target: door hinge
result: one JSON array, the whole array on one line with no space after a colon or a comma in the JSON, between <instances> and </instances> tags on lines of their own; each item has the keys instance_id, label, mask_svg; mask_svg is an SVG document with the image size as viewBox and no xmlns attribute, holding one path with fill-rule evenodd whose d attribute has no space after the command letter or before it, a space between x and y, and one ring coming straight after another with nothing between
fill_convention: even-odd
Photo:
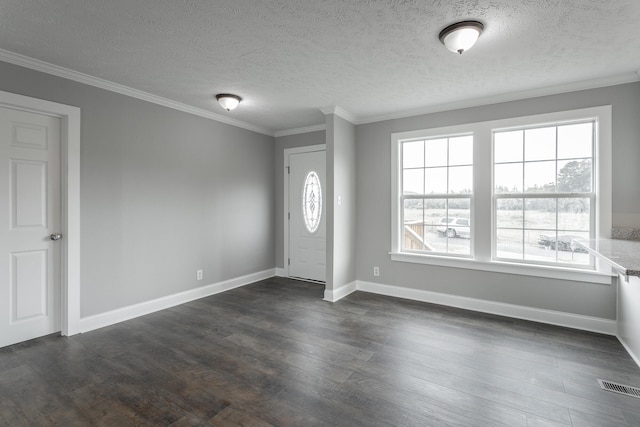
<instances>
[{"instance_id":1,"label":"door hinge","mask_svg":"<svg viewBox=\"0 0 640 427\"><path fill-rule=\"evenodd\" d=\"M290 221L291 214L290 216L290 211L288 214L288 218Z\"/></svg>"},{"instance_id":2,"label":"door hinge","mask_svg":"<svg viewBox=\"0 0 640 427\"><path fill-rule=\"evenodd\" d=\"M288 265L290 265L290 258L288 258Z\"/></svg>"},{"instance_id":3,"label":"door hinge","mask_svg":"<svg viewBox=\"0 0 640 427\"><path fill-rule=\"evenodd\" d=\"M285 168L287 169L287 173L290 174L290 167L288 166Z\"/></svg>"}]
</instances>

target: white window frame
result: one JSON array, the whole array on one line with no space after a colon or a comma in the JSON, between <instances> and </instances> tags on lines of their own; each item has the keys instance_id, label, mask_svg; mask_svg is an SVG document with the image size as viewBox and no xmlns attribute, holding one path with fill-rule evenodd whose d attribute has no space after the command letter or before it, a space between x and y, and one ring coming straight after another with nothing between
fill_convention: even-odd
<instances>
[{"instance_id":1,"label":"white window frame","mask_svg":"<svg viewBox=\"0 0 640 427\"><path fill-rule=\"evenodd\" d=\"M473 258L473 193L468 194L462 193L442 193L431 195L427 195L405 196L400 189L400 205L402 206L404 201L408 199L420 199L424 200L445 199L469 199L470 205L470 209L469 228L471 233L469 237L470 245L470 254L465 254L450 252L434 252L428 255L462 258ZM450 139L458 137L469 136L473 138L473 134L469 132L464 133L432 135L428 137L412 138L404 138L398 141L399 156L403 155L401 145L406 142L423 141L427 141L435 139ZM425 254L425 251L409 250L404 250L403 253ZM402 207L399 211L400 219L400 223L404 224L404 215ZM400 248L402 245L402 237L404 233L403 230L400 235ZM447 174L452 166L447 163ZM402 174L402 169L397 173ZM447 148L449 145L449 141L447 141Z\"/></svg>"},{"instance_id":2,"label":"white window frame","mask_svg":"<svg viewBox=\"0 0 640 427\"><path fill-rule=\"evenodd\" d=\"M391 137L391 168L392 192L391 214L392 228L390 257L394 261L414 263L560 279L595 283L610 284L612 273L610 268L597 260L593 270L556 265L497 260L493 259L494 244L493 149L493 130L549 124L573 120L594 119L596 128L594 161L596 200L594 208L596 213L595 237L608 238L611 234L612 206L612 144L611 105L580 109L458 125L422 130L393 133ZM402 251L402 217L401 142L410 139L426 139L442 135L474 134L473 177L473 195L471 201L471 230L472 258L462 258L441 254L435 255Z\"/></svg>"},{"instance_id":3,"label":"white window frame","mask_svg":"<svg viewBox=\"0 0 640 427\"><path fill-rule=\"evenodd\" d=\"M538 198L553 199L572 198L576 197L590 199L590 205L595 207L598 199L597 190L594 184L597 167L595 163L595 155L597 147L597 137L598 121L591 117L575 120L565 120L548 123L502 128L492 129L492 148L493 152L492 163L492 171L495 184L495 134L500 132L519 131L525 131L529 129L535 129L555 127L566 125L584 123L593 123L592 138L592 174L591 179L593 188L587 193L565 193L557 192L557 188L554 192L527 193L524 188L519 193L495 193L495 185L492 185L493 210L492 233L492 260L508 262L519 262L520 260L512 258L498 256L497 239L497 228L496 207L498 200L512 199L534 199ZM589 255L589 264L575 264L559 262L546 261L522 260L525 264L554 265L587 270L595 270L595 256ZM590 239L595 237L597 230L596 219L598 215L597 209L589 209L589 226L592 235ZM513 163L522 163L525 167L526 161L523 155L522 161ZM558 162L557 155L554 161ZM523 175L526 170L523 166ZM522 230L525 231L524 224Z\"/></svg>"}]
</instances>

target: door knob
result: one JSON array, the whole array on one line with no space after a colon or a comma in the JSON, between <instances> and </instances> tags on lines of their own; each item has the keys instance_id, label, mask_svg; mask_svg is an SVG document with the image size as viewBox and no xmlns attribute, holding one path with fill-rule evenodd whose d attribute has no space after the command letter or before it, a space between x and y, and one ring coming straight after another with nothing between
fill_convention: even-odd
<instances>
[{"instance_id":1,"label":"door knob","mask_svg":"<svg viewBox=\"0 0 640 427\"><path fill-rule=\"evenodd\" d=\"M50 239L53 241L56 241L61 239L62 238L62 234L58 233L53 233L50 235Z\"/></svg>"}]
</instances>

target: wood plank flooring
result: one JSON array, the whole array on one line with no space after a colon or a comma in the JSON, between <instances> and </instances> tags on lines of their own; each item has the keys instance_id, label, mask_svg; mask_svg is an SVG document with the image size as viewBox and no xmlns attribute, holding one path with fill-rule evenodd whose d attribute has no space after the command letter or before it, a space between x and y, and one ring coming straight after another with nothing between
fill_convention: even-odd
<instances>
[{"instance_id":1,"label":"wood plank flooring","mask_svg":"<svg viewBox=\"0 0 640 427\"><path fill-rule=\"evenodd\" d=\"M640 400L599 390L598 377L640 387L640 370L615 338L606 336L434 305L357 292L334 304L322 301L323 286L281 278L274 278L99 330L67 338L51 336L0 349L0 426L42 425L171 426L213 425L224 426L553 426L640 426Z\"/></svg>"}]
</instances>

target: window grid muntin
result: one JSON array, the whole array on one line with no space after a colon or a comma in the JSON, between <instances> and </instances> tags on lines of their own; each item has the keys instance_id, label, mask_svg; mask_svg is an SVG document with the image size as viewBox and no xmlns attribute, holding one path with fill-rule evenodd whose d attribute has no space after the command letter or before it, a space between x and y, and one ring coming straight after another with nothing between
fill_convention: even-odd
<instances>
[{"instance_id":1,"label":"window grid muntin","mask_svg":"<svg viewBox=\"0 0 640 427\"><path fill-rule=\"evenodd\" d=\"M559 255L557 250L555 250L554 262L542 261L537 261L525 258L526 241L525 234L528 231L547 231L546 235L551 235L557 240L558 236L571 233L575 235L589 233L589 238L593 238L593 232L595 225L595 216L594 211L596 198L594 194L590 195L570 193L560 193L555 197L547 197L547 194L535 194L531 197L525 196L521 193L517 194L513 194L506 195L500 195L494 199L494 236L495 242L493 250L493 259L498 261L515 262L522 262L540 265L548 265L569 266L584 269L593 269L595 260L592 255L589 258L589 263L570 263L558 261ZM553 199L557 201L572 198L589 200L589 226L590 230L568 229L559 227L559 217L561 212L556 207L555 214L555 220L556 228L526 228L526 203L527 199L537 199ZM497 220L497 205L499 200L504 200L507 199L514 199L523 200L521 211L523 219L523 227L498 227ZM497 240L498 230L505 230L522 231L522 258L510 257L499 257L497 254Z\"/></svg>"},{"instance_id":2,"label":"window grid muntin","mask_svg":"<svg viewBox=\"0 0 640 427\"><path fill-rule=\"evenodd\" d=\"M430 254L450 257L473 258L473 235L472 231L473 217L473 156L470 164L462 164L450 165L450 139L464 137L471 137L471 145L472 151L474 144L472 131L456 134L436 136L425 138L415 138L399 140L399 163L400 225L400 251L407 253ZM449 199L463 199L468 200L469 210L469 246L468 253L462 253L450 252L450 237L445 235L445 251L436 251L426 250L425 231L426 225L424 204L426 200L438 200L445 199L445 218L450 218L450 208ZM445 167L447 171L446 178L446 187L448 192L450 185L450 168L455 167L471 167L471 180L469 193L434 193L426 194L426 174L423 172L423 194L404 194L404 170L422 170L433 169ZM423 236L422 234L423 250L414 250L406 247L405 232L405 200L423 200L422 216ZM447 161L445 166L427 166L427 141L441 140L446 139L446 155ZM423 143L423 150L424 157L422 167L414 167L404 168L404 147L406 143L421 142ZM429 224L432 228L440 224Z\"/></svg>"},{"instance_id":3,"label":"window grid muntin","mask_svg":"<svg viewBox=\"0 0 640 427\"><path fill-rule=\"evenodd\" d=\"M567 161L578 161L591 160L591 177L590 181L591 191L587 192L581 192L581 194L589 194L595 192L596 167L595 163L596 137L596 123L595 119L583 119L579 120L565 121L550 124L505 128L492 130L492 147L495 159L495 135L499 133L504 133L516 131L523 131L521 161L510 161L492 162L492 171L495 183L495 165L522 165L522 177L521 182L524 194L526 192L524 187L526 170L525 165L553 161L555 165L555 173L554 188L557 193L558 182L557 180L559 172L558 164ZM558 153L559 128L566 126L577 125L591 123L591 157L577 156L559 158ZM526 160L526 149L527 145L526 136L526 131L531 130L548 128L555 127L555 159L531 160ZM493 193L497 192L494 184L492 188ZM498 194L511 194L507 192ZM528 194L537 194L535 193L526 193Z\"/></svg>"},{"instance_id":4,"label":"window grid muntin","mask_svg":"<svg viewBox=\"0 0 640 427\"><path fill-rule=\"evenodd\" d=\"M575 120L563 121L545 124L495 129L491 131L492 145L492 182L491 189L493 197L492 210L492 259L496 261L524 263L528 264L556 266L595 270L595 257L589 253L589 264L566 263L558 261L558 252L559 220L558 200L570 198L583 199L589 199L589 239L595 238L597 209L596 202L596 182L597 167L596 163L597 141L597 119L588 118ZM556 228L548 231L555 231L556 246L554 262L546 261L538 261L525 258L526 250L525 231L534 229L526 229L526 199L544 198L556 200L555 221ZM555 171L554 192L526 192L525 184L526 176L525 164L546 161L550 160L540 160L526 161L526 130L547 128L555 127ZM498 257L498 230L521 230L514 228L498 227L497 220L497 212L498 200L505 199L522 199L522 259ZM580 124L591 123L591 157L558 158L558 127ZM557 192L558 184L558 162L570 160L591 160L590 192ZM495 134L502 132L517 131L522 130L522 161L495 162L496 151ZM495 166L505 164L522 164L522 192L502 193L497 193L495 179Z\"/></svg>"}]
</instances>

